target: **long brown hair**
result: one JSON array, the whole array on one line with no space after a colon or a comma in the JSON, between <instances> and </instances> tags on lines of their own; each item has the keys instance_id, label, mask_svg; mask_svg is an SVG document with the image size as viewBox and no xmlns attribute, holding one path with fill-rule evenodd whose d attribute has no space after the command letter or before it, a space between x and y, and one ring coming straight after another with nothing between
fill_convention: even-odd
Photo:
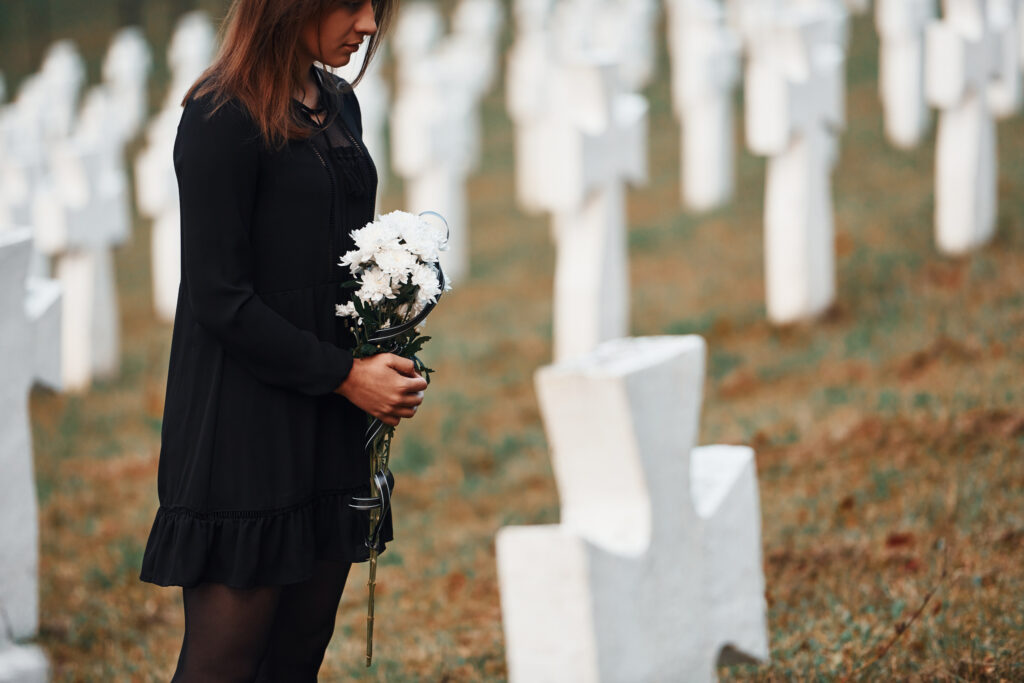
<instances>
[{"instance_id":1,"label":"long brown hair","mask_svg":"<svg viewBox=\"0 0 1024 683\"><path fill-rule=\"evenodd\" d=\"M288 140L305 138L312 132L296 118L292 102L293 93L303 91L306 68L298 55L301 30L312 20L321 21L328 10L339 4L339 0L234 0L220 28L221 47L213 63L192 86L182 101L183 106L190 98L213 94L215 111L233 96L244 105L269 144L281 148ZM372 0L377 32L368 38L366 58L353 85L359 82L375 54L396 13L398 0ZM333 79L324 79L329 85Z\"/></svg>"}]
</instances>

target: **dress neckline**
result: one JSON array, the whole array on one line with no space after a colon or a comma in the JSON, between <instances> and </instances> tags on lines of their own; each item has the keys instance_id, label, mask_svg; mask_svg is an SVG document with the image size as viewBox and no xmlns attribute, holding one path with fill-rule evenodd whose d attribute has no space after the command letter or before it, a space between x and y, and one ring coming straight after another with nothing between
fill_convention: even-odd
<instances>
[{"instance_id":1,"label":"dress neckline","mask_svg":"<svg viewBox=\"0 0 1024 683\"><path fill-rule=\"evenodd\" d=\"M318 92L318 105L315 109L308 106L303 102L297 98L293 97L292 100L304 113L311 117L327 113L326 100L326 92L320 71L314 63L310 67L315 85ZM317 125L323 125L322 122Z\"/></svg>"}]
</instances>

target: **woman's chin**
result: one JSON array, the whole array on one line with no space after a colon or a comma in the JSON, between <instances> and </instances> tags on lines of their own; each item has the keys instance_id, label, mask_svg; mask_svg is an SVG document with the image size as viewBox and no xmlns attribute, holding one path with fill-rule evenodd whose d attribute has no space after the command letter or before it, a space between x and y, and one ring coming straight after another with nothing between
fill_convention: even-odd
<instances>
[{"instance_id":1,"label":"woman's chin","mask_svg":"<svg viewBox=\"0 0 1024 683\"><path fill-rule=\"evenodd\" d=\"M332 68L339 68L347 65L350 61L351 55L347 53L341 55L333 57L330 61L323 62L328 66Z\"/></svg>"}]
</instances>

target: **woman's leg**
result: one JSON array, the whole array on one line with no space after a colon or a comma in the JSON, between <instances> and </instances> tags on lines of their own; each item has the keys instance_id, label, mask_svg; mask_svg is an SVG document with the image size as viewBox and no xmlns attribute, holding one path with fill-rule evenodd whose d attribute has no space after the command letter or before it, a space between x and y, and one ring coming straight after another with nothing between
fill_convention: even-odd
<instances>
[{"instance_id":1,"label":"woman's leg","mask_svg":"<svg viewBox=\"0 0 1024 683\"><path fill-rule=\"evenodd\" d=\"M182 589L185 619L185 633L176 671L171 683L232 683L251 682L255 677L266 648L282 586L263 586L247 589L236 589L219 583L204 583L195 587Z\"/></svg>"},{"instance_id":2,"label":"woman's leg","mask_svg":"<svg viewBox=\"0 0 1024 683\"><path fill-rule=\"evenodd\" d=\"M333 634L337 610L351 565L344 561L316 561L312 578L300 583L283 586L281 596L265 658L260 668L256 683L269 683L279 681L302 683L307 681L315 683L327 647Z\"/></svg>"}]
</instances>

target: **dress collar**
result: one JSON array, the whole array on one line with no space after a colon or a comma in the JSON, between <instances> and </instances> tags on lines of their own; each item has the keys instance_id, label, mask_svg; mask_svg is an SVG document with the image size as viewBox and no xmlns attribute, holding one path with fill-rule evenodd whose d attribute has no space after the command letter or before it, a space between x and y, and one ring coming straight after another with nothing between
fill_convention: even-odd
<instances>
[{"instance_id":1,"label":"dress collar","mask_svg":"<svg viewBox=\"0 0 1024 683\"><path fill-rule=\"evenodd\" d=\"M311 75L318 91L318 104L316 109L312 109L296 98L292 98L294 104L306 114L311 115L323 113L328 109L327 105L329 97L329 94L323 81L323 76L319 68L314 64L310 66Z\"/></svg>"}]
</instances>

